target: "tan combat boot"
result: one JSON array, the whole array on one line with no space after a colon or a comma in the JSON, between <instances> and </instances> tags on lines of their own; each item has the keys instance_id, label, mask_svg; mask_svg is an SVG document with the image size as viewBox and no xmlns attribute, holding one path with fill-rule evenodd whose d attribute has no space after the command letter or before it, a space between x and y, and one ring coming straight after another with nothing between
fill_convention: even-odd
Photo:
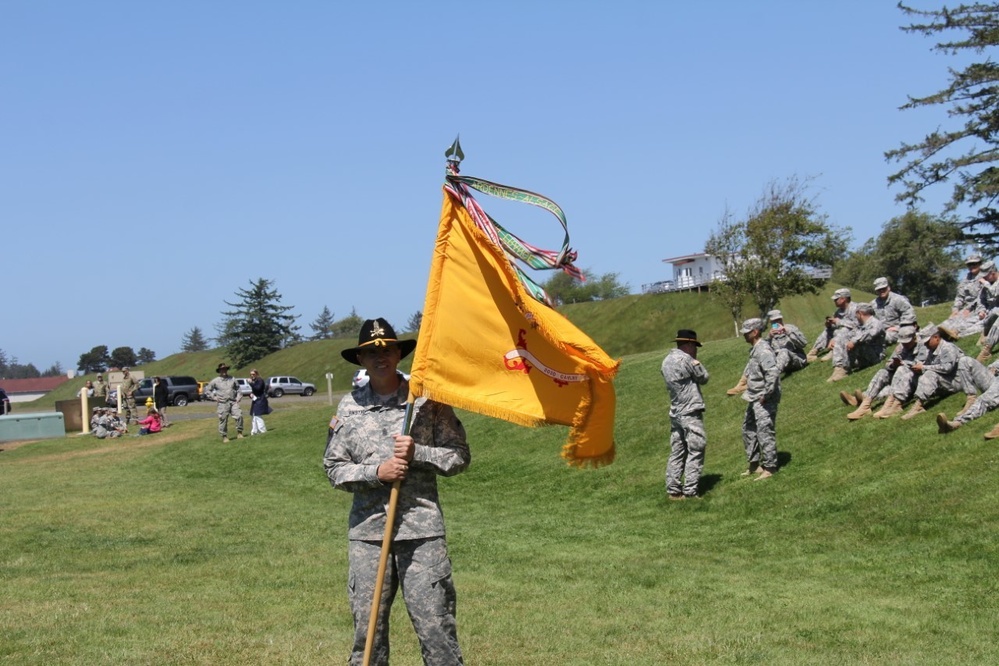
<instances>
[{"instance_id":1,"label":"tan combat boot","mask_svg":"<svg viewBox=\"0 0 999 666\"><path fill-rule=\"evenodd\" d=\"M818 351L815 347L807 353L806 357L806 361L809 363L815 362L818 358Z\"/></svg>"},{"instance_id":2,"label":"tan combat boot","mask_svg":"<svg viewBox=\"0 0 999 666\"><path fill-rule=\"evenodd\" d=\"M977 395L967 395L965 403L962 409L956 414L955 418L962 415L975 403L977 399Z\"/></svg>"},{"instance_id":3,"label":"tan combat boot","mask_svg":"<svg viewBox=\"0 0 999 666\"><path fill-rule=\"evenodd\" d=\"M838 381L845 379L848 375L847 369L838 366L835 367L831 376L826 381L830 383Z\"/></svg>"},{"instance_id":4,"label":"tan combat boot","mask_svg":"<svg viewBox=\"0 0 999 666\"><path fill-rule=\"evenodd\" d=\"M948 420L945 413L939 413L936 418L939 433L943 434L951 432L961 427L961 422Z\"/></svg>"},{"instance_id":5,"label":"tan combat boot","mask_svg":"<svg viewBox=\"0 0 999 666\"><path fill-rule=\"evenodd\" d=\"M853 394L858 404L862 402L864 398L864 392L859 389L855 389ZM872 403L874 399L872 395Z\"/></svg>"},{"instance_id":6,"label":"tan combat boot","mask_svg":"<svg viewBox=\"0 0 999 666\"><path fill-rule=\"evenodd\" d=\"M747 381L747 376L743 375L740 379L737 385L727 390L726 394L730 396L738 395L746 390L748 386Z\"/></svg>"},{"instance_id":7,"label":"tan combat boot","mask_svg":"<svg viewBox=\"0 0 999 666\"><path fill-rule=\"evenodd\" d=\"M909 410L900 418L903 420L909 420L922 413L926 411L921 401L917 399L912 405Z\"/></svg>"},{"instance_id":8,"label":"tan combat boot","mask_svg":"<svg viewBox=\"0 0 999 666\"><path fill-rule=\"evenodd\" d=\"M847 415L848 420L858 420L871 412L871 398L865 396L856 410Z\"/></svg>"},{"instance_id":9,"label":"tan combat boot","mask_svg":"<svg viewBox=\"0 0 999 666\"><path fill-rule=\"evenodd\" d=\"M880 419L886 419L902 412L903 408L902 403L897 400L893 395L889 395L881 409L873 415L874 417Z\"/></svg>"},{"instance_id":10,"label":"tan combat boot","mask_svg":"<svg viewBox=\"0 0 999 666\"><path fill-rule=\"evenodd\" d=\"M820 362L828 362L832 360L832 354L831 352L826 354L820 358Z\"/></svg>"},{"instance_id":11,"label":"tan combat boot","mask_svg":"<svg viewBox=\"0 0 999 666\"><path fill-rule=\"evenodd\" d=\"M842 401L848 406L857 407L860 401L859 402L855 394L849 393L845 391L840 391L839 395Z\"/></svg>"},{"instance_id":12,"label":"tan combat boot","mask_svg":"<svg viewBox=\"0 0 999 666\"><path fill-rule=\"evenodd\" d=\"M991 351L988 346L984 346L979 353L976 358L976 360L983 364L987 364L988 361L991 357Z\"/></svg>"},{"instance_id":13,"label":"tan combat boot","mask_svg":"<svg viewBox=\"0 0 999 666\"><path fill-rule=\"evenodd\" d=\"M999 438L999 424L991 430L984 434L984 438L988 440Z\"/></svg>"}]
</instances>

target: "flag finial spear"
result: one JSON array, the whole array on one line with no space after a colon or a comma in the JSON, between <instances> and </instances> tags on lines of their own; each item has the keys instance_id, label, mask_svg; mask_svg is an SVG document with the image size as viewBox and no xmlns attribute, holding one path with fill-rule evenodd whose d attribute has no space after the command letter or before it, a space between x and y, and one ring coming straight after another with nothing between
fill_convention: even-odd
<instances>
[{"instance_id":1,"label":"flag finial spear","mask_svg":"<svg viewBox=\"0 0 999 666\"><path fill-rule=\"evenodd\" d=\"M464 158L464 155L460 145L460 136L459 134L449 148L444 152L447 159L449 170L453 169L456 173L458 170L458 166Z\"/></svg>"}]
</instances>

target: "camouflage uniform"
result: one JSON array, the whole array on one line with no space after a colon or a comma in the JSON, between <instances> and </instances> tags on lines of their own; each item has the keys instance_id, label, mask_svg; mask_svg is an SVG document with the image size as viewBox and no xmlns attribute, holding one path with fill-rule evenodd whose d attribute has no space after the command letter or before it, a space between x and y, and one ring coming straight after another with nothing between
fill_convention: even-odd
<instances>
[{"instance_id":1,"label":"camouflage uniform","mask_svg":"<svg viewBox=\"0 0 999 666\"><path fill-rule=\"evenodd\" d=\"M100 398L106 400L108 392L108 388L106 383L104 382L102 378L99 378L94 381L93 385L94 389L94 398Z\"/></svg>"},{"instance_id":2,"label":"camouflage uniform","mask_svg":"<svg viewBox=\"0 0 999 666\"><path fill-rule=\"evenodd\" d=\"M778 406L781 398L780 377L775 354L769 345L762 339L751 347L749 360L743 373L747 378L747 388L742 397L748 403L742 430L743 440L748 461L751 467L760 464L767 469L777 469L777 456L775 426Z\"/></svg>"},{"instance_id":3,"label":"camouflage uniform","mask_svg":"<svg viewBox=\"0 0 999 666\"><path fill-rule=\"evenodd\" d=\"M781 322L781 332L777 333L771 328L768 341L775 354L780 373L797 371L806 366L807 362L804 350L807 345L807 339L800 329L793 325Z\"/></svg>"},{"instance_id":4,"label":"camouflage uniform","mask_svg":"<svg viewBox=\"0 0 999 666\"><path fill-rule=\"evenodd\" d=\"M92 412L92 417L90 421L90 428L93 435L99 439L103 439L108 436L108 432L104 424L103 415L100 410L100 408L95 407Z\"/></svg>"},{"instance_id":5,"label":"camouflage uniform","mask_svg":"<svg viewBox=\"0 0 999 666\"><path fill-rule=\"evenodd\" d=\"M925 402L935 395L949 395L960 391L962 387L958 371L961 351L956 345L941 338L936 349L928 351L926 359L922 364L922 371L916 385L915 396L920 402Z\"/></svg>"},{"instance_id":6,"label":"camouflage uniform","mask_svg":"<svg viewBox=\"0 0 999 666\"><path fill-rule=\"evenodd\" d=\"M991 375L992 379L987 389L979 395L976 401L966 410L955 418L955 421L965 424L982 416L986 413L995 409L999 404L999 375L999 360L987 367L987 372Z\"/></svg>"},{"instance_id":7,"label":"camouflage uniform","mask_svg":"<svg viewBox=\"0 0 999 666\"><path fill-rule=\"evenodd\" d=\"M854 329L844 328L842 336L837 336L839 340L832 350L833 358L833 366L848 369L863 369L881 362L884 358L885 338L884 324L875 316L869 316L865 322ZM854 343L852 349L847 349L850 342Z\"/></svg>"},{"instance_id":8,"label":"camouflage uniform","mask_svg":"<svg viewBox=\"0 0 999 666\"><path fill-rule=\"evenodd\" d=\"M994 283L983 285L979 295L979 300L977 312L982 323L986 341L982 347L991 351L999 341L999 327L994 324L999 317L999 280Z\"/></svg>"},{"instance_id":9,"label":"camouflage uniform","mask_svg":"<svg viewBox=\"0 0 999 666\"><path fill-rule=\"evenodd\" d=\"M121 403L124 411L125 421L126 425L133 421L137 421L133 416L133 411L137 409L134 396L134 391L138 388L138 384L127 370L125 374L118 388L119 395L121 396Z\"/></svg>"},{"instance_id":10,"label":"camouflage uniform","mask_svg":"<svg viewBox=\"0 0 999 666\"><path fill-rule=\"evenodd\" d=\"M985 366L977 360L968 356L962 352L958 361L958 379L962 391L969 396L976 396L988 390L993 382L994 374Z\"/></svg>"},{"instance_id":11,"label":"camouflage uniform","mask_svg":"<svg viewBox=\"0 0 999 666\"><path fill-rule=\"evenodd\" d=\"M980 293L982 289L981 274L969 272L965 278L959 282L955 299L952 306L952 316L940 325L955 331L961 337L977 334L982 331L983 323L976 315L978 309Z\"/></svg>"},{"instance_id":12,"label":"camouflage uniform","mask_svg":"<svg viewBox=\"0 0 999 666\"><path fill-rule=\"evenodd\" d=\"M400 486L395 531L382 594L371 664L389 664L389 615L396 589L401 585L406 606L420 642L425 665L463 664L455 622L456 601L445 537L445 526L438 498L437 476L452 476L465 470L471 461L463 427L450 407L420 398L414 404L411 432L416 447L406 480ZM369 383L341 399L331 424L323 463L332 487L354 493L349 520L349 568L348 591L355 629L350 664L362 664L378 562L391 487L378 480L378 466L394 455L393 435L402 433L409 383L400 377L400 387L386 402L380 402Z\"/></svg>"},{"instance_id":13,"label":"camouflage uniform","mask_svg":"<svg viewBox=\"0 0 999 666\"><path fill-rule=\"evenodd\" d=\"M856 317L856 304L850 301L842 308L838 308L830 318L838 320L825 326L813 345L813 351L818 352L824 351L828 346L829 342L835 341L836 345L845 344L847 337L851 331L860 325Z\"/></svg>"},{"instance_id":14,"label":"camouflage uniform","mask_svg":"<svg viewBox=\"0 0 999 666\"><path fill-rule=\"evenodd\" d=\"M914 364L924 362L929 351L925 346L918 343L911 348L907 348L902 344L898 344L893 354L882 368L874 375L870 381L865 394L873 399L882 398L892 395L901 403L905 403L911 398L916 385L917 377L912 368Z\"/></svg>"},{"instance_id":15,"label":"camouflage uniform","mask_svg":"<svg viewBox=\"0 0 999 666\"><path fill-rule=\"evenodd\" d=\"M690 497L697 495L699 478L703 469L706 441L703 417L705 406L699 385L707 384L709 375L704 365L682 350L678 348L670 351L662 363L661 372L670 395L671 450L666 473L666 492L672 496L683 495ZM684 481L681 488L681 477Z\"/></svg>"},{"instance_id":16,"label":"camouflage uniform","mask_svg":"<svg viewBox=\"0 0 999 666\"><path fill-rule=\"evenodd\" d=\"M905 296L889 291L886 298L877 297L871 303L875 310L875 315L881 322L885 330L885 344L891 345L898 342L898 329L903 319L910 317L914 319L915 315L913 307L910 302Z\"/></svg>"},{"instance_id":17,"label":"camouflage uniform","mask_svg":"<svg viewBox=\"0 0 999 666\"><path fill-rule=\"evenodd\" d=\"M224 438L228 438L228 421L230 416L234 417L238 435L243 433L243 419L239 402L241 395L236 379L230 376L224 377L220 376L213 379L206 385L205 393L217 402L218 432Z\"/></svg>"}]
</instances>

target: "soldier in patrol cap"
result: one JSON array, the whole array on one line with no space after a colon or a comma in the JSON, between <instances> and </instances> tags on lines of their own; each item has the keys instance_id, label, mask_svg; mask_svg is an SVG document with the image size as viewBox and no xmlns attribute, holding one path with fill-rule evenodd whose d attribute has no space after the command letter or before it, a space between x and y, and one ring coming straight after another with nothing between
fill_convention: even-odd
<instances>
[{"instance_id":1,"label":"soldier in patrol cap","mask_svg":"<svg viewBox=\"0 0 999 666\"><path fill-rule=\"evenodd\" d=\"M989 261L982 264L980 281L982 286L979 296L977 315L983 326L983 334L980 340L981 350L977 358L984 364L991 356L992 350L999 341L999 326L995 325L999 315L999 272L994 262Z\"/></svg>"},{"instance_id":2,"label":"soldier in patrol cap","mask_svg":"<svg viewBox=\"0 0 999 666\"><path fill-rule=\"evenodd\" d=\"M420 397L413 402L410 433L403 434L409 385L396 366L416 347L416 340L399 340L386 319L366 319L361 328L357 346L341 351L342 358L366 369L370 381L342 398L329 428L323 464L332 487L353 493L348 532L349 587L348 594L354 621L354 641L349 663L362 664L391 488L400 481L396 524L379 608L371 664L387 664L389 656L388 629L392 600L400 586L427 665L462 665L455 618L456 599L445 536L445 526L438 498L437 476L452 476L465 470L471 461L463 426L451 407Z\"/></svg>"},{"instance_id":3,"label":"soldier in patrol cap","mask_svg":"<svg viewBox=\"0 0 999 666\"><path fill-rule=\"evenodd\" d=\"M846 341L838 338L843 338L853 329L857 328L859 324L856 315L856 306L852 301L852 295L850 290L846 288L840 288L835 291L832 298L837 307L836 311L825 320L825 326L806 357L809 363L814 361L827 351L831 351L836 344L846 345ZM821 360L830 360L831 356L824 356Z\"/></svg>"},{"instance_id":4,"label":"soldier in patrol cap","mask_svg":"<svg viewBox=\"0 0 999 666\"><path fill-rule=\"evenodd\" d=\"M968 256L965 261L968 271L967 275L959 282L950 317L942 325L954 331L961 337L982 333L982 320L976 316L980 293L983 286L981 270L983 262L982 257L976 253Z\"/></svg>"},{"instance_id":5,"label":"soldier in patrol cap","mask_svg":"<svg viewBox=\"0 0 999 666\"><path fill-rule=\"evenodd\" d=\"M781 310L775 309L767 312L767 318L770 323L767 340L775 353L779 370L783 377L805 367L808 363L804 349L807 345L807 338L797 326L785 323ZM747 389L747 378L743 375L738 384L726 391L726 395L736 395Z\"/></svg>"},{"instance_id":6,"label":"soldier in patrol cap","mask_svg":"<svg viewBox=\"0 0 999 666\"><path fill-rule=\"evenodd\" d=\"M884 326L885 334L885 345L895 345L898 340L898 330L901 325L902 319L908 315L914 316L914 310L908 298L892 291L886 277L879 277L874 282L876 297L871 303L875 311L875 315Z\"/></svg>"},{"instance_id":7,"label":"soldier in patrol cap","mask_svg":"<svg viewBox=\"0 0 999 666\"><path fill-rule=\"evenodd\" d=\"M856 315L859 326L853 330L843 329L845 333L839 336L839 343L833 347L833 359L834 371L827 381L832 382L838 381L846 377L850 371L862 369L881 362L884 356L885 332L882 323L875 315L875 308L869 303L859 303L856 308Z\"/></svg>"},{"instance_id":8,"label":"soldier in patrol cap","mask_svg":"<svg viewBox=\"0 0 999 666\"><path fill-rule=\"evenodd\" d=\"M777 411L781 396L780 377L776 357L771 347L762 339L763 321L757 317L744 321L740 331L751 348L748 362L743 373L747 378L747 389L742 395L747 404L742 431L748 467L743 476L758 474L757 480L769 478L777 471L777 455L775 425Z\"/></svg>"}]
</instances>

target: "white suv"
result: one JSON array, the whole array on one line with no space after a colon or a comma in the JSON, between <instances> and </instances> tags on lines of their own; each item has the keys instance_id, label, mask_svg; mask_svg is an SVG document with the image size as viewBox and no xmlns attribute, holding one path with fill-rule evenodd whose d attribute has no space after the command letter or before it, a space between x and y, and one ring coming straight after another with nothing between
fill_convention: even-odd
<instances>
[{"instance_id":1,"label":"white suv","mask_svg":"<svg viewBox=\"0 0 999 666\"><path fill-rule=\"evenodd\" d=\"M316 388L314 384L303 382L295 377L289 376L273 376L269 378L267 391L269 396L278 398L286 394L299 394L307 397L315 394Z\"/></svg>"}]
</instances>

